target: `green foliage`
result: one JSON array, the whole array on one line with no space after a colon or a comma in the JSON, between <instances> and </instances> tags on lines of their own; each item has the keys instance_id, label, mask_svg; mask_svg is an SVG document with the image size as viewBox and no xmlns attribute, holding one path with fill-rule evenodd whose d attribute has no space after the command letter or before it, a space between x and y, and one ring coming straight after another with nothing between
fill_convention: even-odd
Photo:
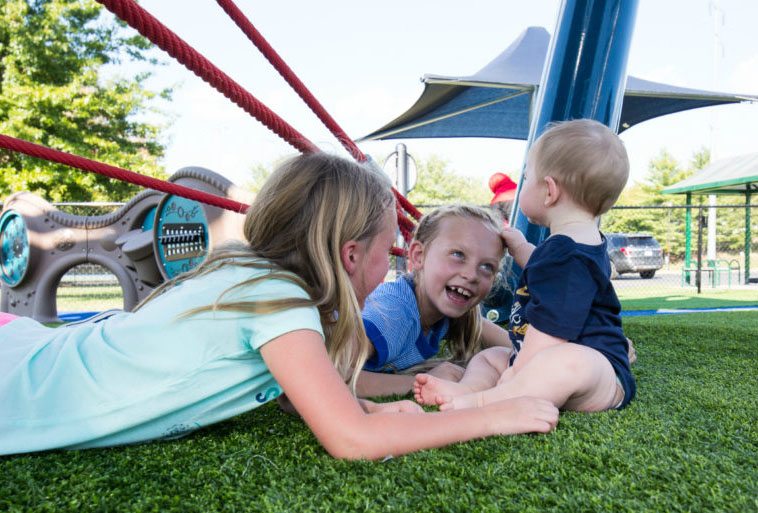
<instances>
[{"instance_id":1,"label":"green foliage","mask_svg":"<svg viewBox=\"0 0 758 513\"><path fill-rule=\"evenodd\" d=\"M685 205L685 195L661 195L661 190L690 176L710 162L710 152L704 148L695 153L688 167L684 168L665 150L649 163L648 172L644 181L625 190L616 204L627 206L668 206ZM685 216L683 211L678 209L649 209L631 210L617 208L604 215L602 221L603 232L644 232L653 234L660 243L665 254L671 255L672 260L682 259L684 254L684 238L680 236L685 232Z\"/></svg>"},{"instance_id":2,"label":"green foliage","mask_svg":"<svg viewBox=\"0 0 758 513\"><path fill-rule=\"evenodd\" d=\"M553 434L495 437L417 453L381 463L333 461L298 417L281 413L273 403L181 439L118 448L52 452L0 458L0 511L160 511L165 512L260 511L541 512L559 511L572 512L745 512L758 510L758 478L755 463L758 458L758 434L755 362L758 357L755 334L758 330L758 312L639 317L625 320L625 331L635 342L639 358L633 369L638 381L638 395L626 410L592 414L565 413Z\"/></svg>"},{"instance_id":3,"label":"green foliage","mask_svg":"<svg viewBox=\"0 0 758 513\"><path fill-rule=\"evenodd\" d=\"M687 204L685 195L662 195L661 190L690 176L710 163L710 152L703 148L694 154L687 167L683 167L664 150L658 157L650 162L648 174L645 181L626 190L618 202L619 205L679 206ZM681 260L684 254L685 212L681 209L654 209L632 210L614 209L603 218L603 230L607 232L651 232L660 242L665 252L671 256L672 260ZM717 209L717 232L719 251L738 253L744 249L745 229L745 208ZM718 195L716 205L733 205L743 203L744 197L736 195ZM707 204L706 196L694 194L692 203L696 206ZM691 231L695 233L698 210L693 207Z\"/></svg>"},{"instance_id":4,"label":"green foliage","mask_svg":"<svg viewBox=\"0 0 758 513\"><path fill-rule=\"evenodd\" d=\"M146 54L151 45L143 37L124 34L124 27L101 18L102 7L93 0L4 0L0 5L0 133L12 136L152 176L166 176L157 161L164 154L164 146L158 142L161 127L137 119L150 110L151 101L159 95L167 99L171 91L155 92L147 89L145 82L151 73L103 80L101 74L104 66L148 60ZM0 196L22 190L31 190L53 201L126 200L139 191L138 187L111 180L101 176L2 150L0 154Z\"/></svg>"},{"instance_id":5,"label":"green foliage","mask_svg":"<svg viewBox=\"0 0 758 513\"><path fill-rule=\"evenodd\" d=\"M427 161L417 160L417 183L408 195L408 199L416 205L441 205L457 203L488 204L491 198L491 192L475 179L463 176L448 168L448 162L433 154ZM268 166L258 163L252 166L250 170L250 177L244 188L257 193L272 171L281 161L277 161Z\"/></svg>"},{"instance_id":6,"label":"green foliage","mask_svg":"<svg viewBox=\"0 0 758 513\"><path fill-rule=\"evenodd\" d=\"M710 162L710 152L704 148L694 154L689 167L685 168L680 167L679 163L665 150L662 150L658 156L650 162L646 179L641 185L642 189L647 195L652 205L658 205L667 204L671 201L669 197L661 194L661 190L680 181L685 179Z\"/></svg>"},{"instance_id":7,"label":"green foliage","mask_svg":"<svg viewBox=\"0 0 758 513\"><path fill-rule=\"evenodd\" d=\"M258 163L250 168L250 179L245 185L246 189L254 193L258 193L265 182L271 174L272 169L268 168L262 164Z\"/></svg>"},{"instance_id":8,"label":"green foliage","mask_svg":"<svg viewBox=\"0 0 758 513\"><path fill-rule=\"evenodd\" d=\"M718 250L736 253L744 252L746 227L745 229L746 214L744 208L716 208L717 215L716 230L718 239ZM743 195L718 195L716 205L743 205L745 200ZM752 208L751 228L753 248L758 240L758 218L755 217L756 209ZM693 213L693 219L696 219L696 213ZM703 215L707 215L707 210L705 210ZM752 204L756 203L754 198Z\"/></svg>"},{"instance_id":9,"label":"green foliage","mask_svg":"<svg viewBox=\"0 0 758 513\"><path fill-rule=\"evenodd\" d=\"M427 161L418 161L418 179L415 186L408 195L408 199L416 205L440 205L458 203L489 204L491 193L474 179L463 176L452 170L448 169L448 162L433 154Z\"/></svg>"}]
</instances>

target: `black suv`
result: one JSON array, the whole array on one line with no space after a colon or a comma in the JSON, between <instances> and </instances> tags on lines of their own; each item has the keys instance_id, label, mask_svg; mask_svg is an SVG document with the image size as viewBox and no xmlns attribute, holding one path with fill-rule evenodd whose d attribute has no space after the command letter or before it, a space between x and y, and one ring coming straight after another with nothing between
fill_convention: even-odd
<instances>
[{"instance_id":1,"label":"black suv","mask_svg":"<svg viewBox=\"0 0 758 513\"><path fill-rule=\"evenodd\" d=\"M649 279L654 277L656 271L663 266L662 250L658 242L652 235L640 233L610 233L605 235L608 242L607 250L611 263L611 278L615 278L624 273L639 273L642 279Z\"/></svg>"}]
</instances>

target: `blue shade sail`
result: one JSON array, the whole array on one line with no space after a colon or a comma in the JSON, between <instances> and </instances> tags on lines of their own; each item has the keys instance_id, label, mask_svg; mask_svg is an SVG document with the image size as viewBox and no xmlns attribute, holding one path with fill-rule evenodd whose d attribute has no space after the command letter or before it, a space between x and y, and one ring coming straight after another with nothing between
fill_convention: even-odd
<instances>
[{"instance_id":1,"label":"blue shade sail","mask_svg":"<svg viewBox=\"0 0 758 513\"><path fill-rule=\"evenodd\" d=\"M459 77L427 74L423 77L424 91L413 106L394 120L358 140L459 137L501 138L527 140L529 133L532 99L539 85L551 36L543 27L529 27L504 51L474 75ZM652 118L686 110L710 106L758 100L758 96L726 93L686 88L628 76L620 117L619 132Z\"/></svg>"}]
</instances>

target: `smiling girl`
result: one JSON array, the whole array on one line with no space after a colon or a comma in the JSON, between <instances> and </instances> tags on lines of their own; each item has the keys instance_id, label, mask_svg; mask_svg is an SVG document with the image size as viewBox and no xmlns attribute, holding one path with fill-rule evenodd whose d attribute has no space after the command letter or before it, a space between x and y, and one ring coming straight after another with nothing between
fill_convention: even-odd
<instances>
[{"instance_id":1,"label":"smiling girl","mask_svg":"<svg viewBox=\"0 0 758 513\"><path fill-rule=\"evenodd\" d=\"M498 271L504 248L500 235L502 220L492 211L471 205L454 205L440 208L424 216L417 228L408 250L408 258L412 273L400 276L396 281L382 284L367 298L363 313L363 321L373 349L359 380L359 393L366 396L408 393L413 385L412 372L438 354L443 338L448 342L453 361L467 362L482 345L503 346L499 351L510 351L510 343L506 332L481 316L478 306L490 291ZM444 363L429 370L430 374L449 380L458 380L464 369L451 363Z\"/></svg>"}]
</instances>

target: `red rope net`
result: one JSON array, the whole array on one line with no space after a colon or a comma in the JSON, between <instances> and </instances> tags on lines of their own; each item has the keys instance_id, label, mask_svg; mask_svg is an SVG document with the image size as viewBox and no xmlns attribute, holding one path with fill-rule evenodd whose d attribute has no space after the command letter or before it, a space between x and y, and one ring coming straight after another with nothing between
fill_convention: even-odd
<instances>
[{"instance_id":1,"label":"red rope net","mask_svg":"<svg viewBox=\"0 0 758 513\"><path fill-rule=\"evenodd\" d=\"M147 188L190 199L221 208L244 214L250 206L230 199L151 177L68 153L53 149L16 138L0 134L0 147L33 157L55 162L89 172L97 173L107 177L135 184ZM398 206L398 217L406 223L399 223L399 228L405 239L409 240L412 235L413 223L403 216ZM392 247L392 254L399 256L405 256L404 250Z\"/></svg>"},{"instance_id":2,"label":"red rope net","mask_svg":"<svg viewBox=\"0 0 758 513\"><path fill-rule=\"evenodd\" d=\"M204 80L295 148L302 152L319 151L316 146L236 82L135 2L130 0L97 0L103 5L198 76Z\"/></svg>"},{"instance_id":3,"label":"red rope net","mask_svg":"<svg viewBox=\"0 0 758 513\"><path fill-rule=\"evenodd\" d=\"M168 28L132 0L98 0L103 5L220 92L295 148L302 152L319 151L316 146ZM0 134L0 147L63 164L156 190L184 197L243 214L249 206L235 201L136 173L123 169ZM216 0L319 118L358 162L367 161L366 157L242 13L231 0ZM406 198L393 188L396 199L399 228L406 241L410 240L415 224L405 216L403 209L419 220L422 215ZM393 248L393 254L404 255L403 249Z\"/></svg>"},{"instance_id":4,"label":"red rope net","mask_svg":"<svg viewBox=\"0 0 758 513\"><path fill-rule=\"evenodd\" d=\"M147 188L183 197L236 212L244 214L250 206L233 200L158 179L68 153L56 150L5 135L0 134L0 147L35 157L55 162L86 171L94 172L111 178L135 184Z\"/></svg>"},{"instance_id":5,"label":"red rope net","mask_svg":"<svg viewBox=\"0 0 758 513\"><path fill-rule=\"evenodd\" d=\"M216 1L248 38L291 87L353 157L360 162L366 161L367 157L327 111L299 78L242 12L232 0L218 0ZM393 188L397 200L400 206L417 220L423 215L401 194ZM403 211L399 211L400 216L404 217ZM409 228L412 230L413 225L411 221Z\"/></svg>"}]
</instances>

